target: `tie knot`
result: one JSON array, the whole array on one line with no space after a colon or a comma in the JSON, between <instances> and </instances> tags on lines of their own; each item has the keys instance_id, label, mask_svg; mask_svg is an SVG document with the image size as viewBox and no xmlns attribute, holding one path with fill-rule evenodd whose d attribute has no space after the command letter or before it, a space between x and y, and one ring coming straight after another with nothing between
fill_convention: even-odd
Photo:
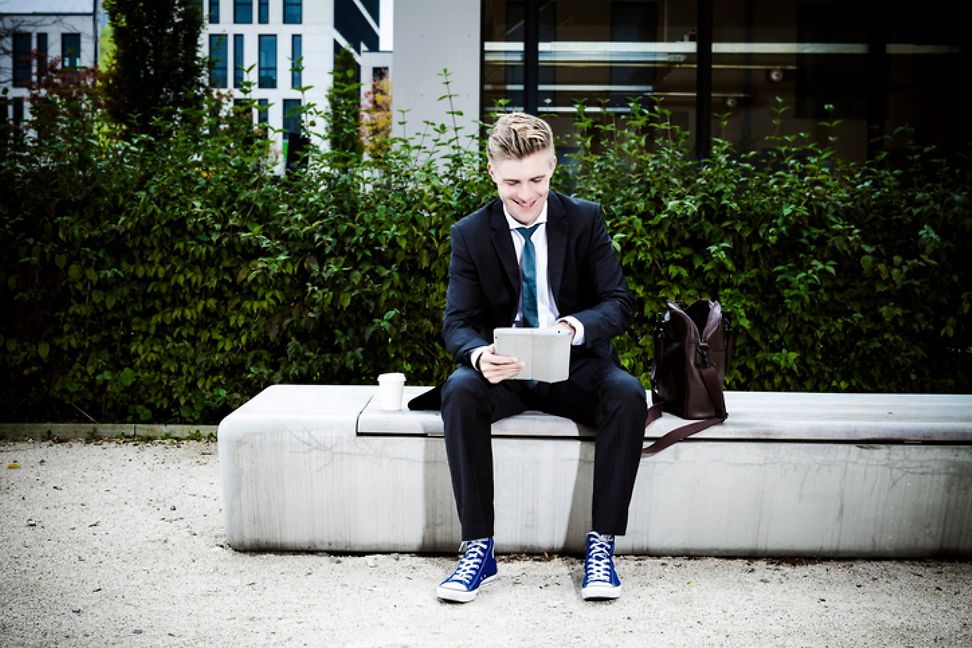
<instances>
[{"instance_id":1,"label":"tie knot","mask_svg":"<svg viewBox=\"0 0 972 648\"><path fill-rule=\"evenodd\" d=\"M519 233L523 236L525 240L529 241L532 235L540 225L542 223L538 223L530 227L522 227L516 228Z\"/></svg>"}]
</instances>

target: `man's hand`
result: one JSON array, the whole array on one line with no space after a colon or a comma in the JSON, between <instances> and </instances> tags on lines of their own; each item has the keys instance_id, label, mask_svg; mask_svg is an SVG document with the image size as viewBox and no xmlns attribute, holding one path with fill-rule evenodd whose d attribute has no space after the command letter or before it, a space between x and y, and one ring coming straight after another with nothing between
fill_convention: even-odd
<instances>
[{"instance_id":1,"label":"man's hand","mask_svg":"<svg viewBox=\"0 0 972 648\"><path fill-rule=\"evenodd\" d=\"M555 330L563 332L569 335L572 342L574 337L576 333L575 329L567 322L562 319L555 324L554 329Z\"/></svg>"},{"instance_id":2,"label":"man's hand","mask_svg":"<svg viewBox=\"0 0 972 648\"><path fill-rule=\"evenodd\" d=\"M492 384L496 384L504 380L512 378L524 370L526 364L521 362L516 358L511 356L497 355L495 352L495 345L491 345L479 356L478 366L479 370L486 379Z\"/></svg>"}]
</instances>

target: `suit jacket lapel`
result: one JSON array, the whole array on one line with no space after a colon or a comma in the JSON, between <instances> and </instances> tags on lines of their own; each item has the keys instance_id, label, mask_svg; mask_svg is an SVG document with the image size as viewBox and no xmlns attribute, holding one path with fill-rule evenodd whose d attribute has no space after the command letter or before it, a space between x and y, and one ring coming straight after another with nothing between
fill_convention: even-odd
<instances>
[{"instance_id":1,"label":"suit jacket lapel","mask_svg":"<svg viewBox=\"0 0 972 648\"><path fill-rule=\"evenodd\" d=\"M520 285L519 269L509 227L504 214L501 200L496 200L491 204L490 215L491 240L496 253L507 276L517 295L519 295Z\"/></svg>"},{"instance_id":2,"label":"suit jacket lapel","mask_svg":"<svg viewBox=\"0 0 972 648\"><path fill-rule=\"evenodd\" d=\"M551 291L555 299L559 299L559 295L566 255L568 227L566 209L556 193L550 192L548 199L547 243L548 247L548 275Z\"/></svg>"}]
</instances>

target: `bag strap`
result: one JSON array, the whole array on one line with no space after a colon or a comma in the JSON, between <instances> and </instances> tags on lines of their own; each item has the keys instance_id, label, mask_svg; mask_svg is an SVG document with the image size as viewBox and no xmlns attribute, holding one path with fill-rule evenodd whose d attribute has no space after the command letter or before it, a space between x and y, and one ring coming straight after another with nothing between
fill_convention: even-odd
<instances>
[{"instance_id":1,"label":"bag strap","mask_svg":"<svg viewBox=\"0 0 972 648\"><path fill-rule=\"evenodd\" d=\"M721 382L718 377L715 366L709 366L702 370L702 379L711 400L714 406L716 415L720 420L724 420L728 417Z\"/></svg>"},{"instance_id":2,"label":"bag strap","mask_svg":"<svg viewBox=\"0 0 972 648\"><path fill-rule=\"evenodd\" d=\"M694 422L675 429L663 436L647 447L642 450L642 455L654 455L676 443L700 431L722 422L725 419L719 418L711 418ZM651 415L649 409L649 418Z\"/></svg>"},{"instance_id":3,"label":"bag strap","mask_svg":"<svg viewBox=\"0 0 972 648\"><path fill-rule=\"evenodd\" d=\"M725 405L724 396L715 367L710 366L702 370L702 378L716 411L716 417L693 422L672 430L647 447L643 448L642 455L653 455L694 434L722 422L728 417ZM662 416L662 404L658 402L656 395L653 390L653 398L654 404L649 408L645 424L647 426Z\"/></svg>"}]
</instances>

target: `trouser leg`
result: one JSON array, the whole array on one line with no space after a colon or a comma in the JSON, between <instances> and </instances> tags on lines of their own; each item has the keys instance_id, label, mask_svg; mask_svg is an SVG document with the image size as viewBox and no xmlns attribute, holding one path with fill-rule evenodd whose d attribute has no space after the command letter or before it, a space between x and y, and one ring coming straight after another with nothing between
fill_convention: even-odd
<instances>
[{"instance_id":1,"label":"trouser leg","mask_svg":"<svg viewBox=\"0 0 972 648\"><path fill-rule=\"evenodd\" d=\"M554 384L540 406L545 411L593 425L596 429L592 509L592 528L600 534L622 535L626 532L629 506L641 458L647 405L645 389L639 381L610 361L595 359L583 359L572 364L570 377L567 382Z\"/></svg>"},{"instance_id":2,"label":"trouser leg","mask_svg":"<svg viewBox=\"0 0 972 648\"><path fill-rule=\"evenodd\" d=\"M523 411L525 406L521 397L522 386L510 382L492 385L471 367L461 366L447 379L442 392L442 412L446 450L457 508L462 529L463 541L494 535L493 485L493 465L491 441L491 422Z\"/></svg>"}]
</instances>

